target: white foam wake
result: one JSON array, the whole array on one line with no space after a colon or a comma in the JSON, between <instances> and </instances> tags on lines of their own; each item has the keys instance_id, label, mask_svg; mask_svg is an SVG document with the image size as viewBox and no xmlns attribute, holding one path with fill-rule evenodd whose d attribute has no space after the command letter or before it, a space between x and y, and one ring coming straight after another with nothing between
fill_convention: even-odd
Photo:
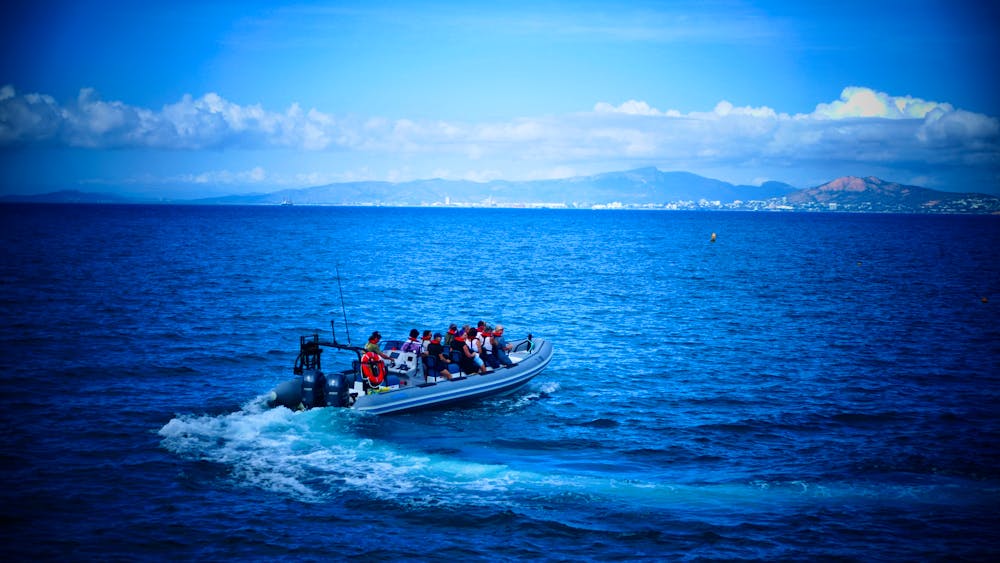
<instances>
[{"instance_id":1,"label":"white foam wake","mask_svg":"<svg viewBox=\"0 0 1000 563\"><path fill-rule=\"evenodd\" d=\"M397 502L442 505L516 505L517 510L530 510L529 504L557 501L622 503L635 509L682 509L695 511L768 510L776 504L833 504L867 502L955 502L954 496L939 485L922 488L846 483L810 483L806 481L762 481L702 484L684 484L626 479L616 475L570 474L532 467L531 460L511 460L516 465L481 463L445 454L420 452L390 440L366 438L366 416L344 409L317 409L297 413L284 408L267 409L261 397L239 411L222 415L185 415L174 418L159 430L163 447L186 459L214 462L228 467L235 482L310 502L320 502L347 492Z\"/></svg>"}]
</instances>

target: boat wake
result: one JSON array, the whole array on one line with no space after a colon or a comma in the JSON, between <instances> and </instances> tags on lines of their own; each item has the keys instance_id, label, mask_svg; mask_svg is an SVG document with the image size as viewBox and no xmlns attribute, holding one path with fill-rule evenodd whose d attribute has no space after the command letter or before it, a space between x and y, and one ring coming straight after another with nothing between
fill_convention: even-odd
<instances>
[{"instance_id":1,"label":"boat wake","mask_svg":"<svg viewBox=\"0 0 1000 563\"><path fill-rule=\"evenodd\" d=\"M615 474L553 472L526 459L516 459L507 464L479 463L445 452L428 453L384 437L368 437L372 417L344 409L328 408L296 412L284 408L268 409L263 395L236 412L220 415L183 415L171 420L159 430L162 447L184 459L224 465L232 485L259 488L305 502L318 503L349 495L412 506L455 507L481 506L530 513L570 503L566 512L578 511L581 503L624 511L673 510L716 515L735 511L765 513L779 505L789 508L811 505L827 506L890 503L956 504L960 495L968 503L982 502L972 494L961 494L962 486L908 484L815 482L793 479L740 481L725 483L669 483L624 479ZM554 382L517 398L516 402L531 401L558 388Z\"/></svg>"},{"instance_id":2,"label":"boat wake","mask_svg":"<svg viewBox=\"0 0 1000 563\"><path fill-rule=\"evenodd\" d=\"M468 495L506 491L513 485L537 480L534 476L500 465L469 463L438 454L426 454L407 451L388 441L364 437L357 431L367 416L340 409L331 408L294 412L286 408L268 408L263 395L240 411L223 415L184 415L173 419L159 430L163 447L185 459L218 463L230 468L233 482L282 494L307 502L321 502L350 490L385 500L416 499L421 496L436 504Z\"/></svg>"}]
</instances>

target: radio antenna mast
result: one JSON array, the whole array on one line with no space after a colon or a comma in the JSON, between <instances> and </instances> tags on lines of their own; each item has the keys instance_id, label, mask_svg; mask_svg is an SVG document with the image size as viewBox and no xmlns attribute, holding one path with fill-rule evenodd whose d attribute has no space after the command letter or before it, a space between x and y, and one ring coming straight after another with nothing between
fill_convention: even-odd
<instances>
[{"instance_id":1,"label":"radio antenna mast","mask_svg":"<svg viewBox=\"0 0 1000 563\"><path fill-rule=\"evenodd\" d=\"M345 329L347 336L348 341L348 345L351 345L351 341L350 336L346 313L346 307L345 307L341 280L339 272L339 264L335 264L335 267L337 275L338 286L340 294L342 309L344 319Z\"/></svg>"}]
</instances>

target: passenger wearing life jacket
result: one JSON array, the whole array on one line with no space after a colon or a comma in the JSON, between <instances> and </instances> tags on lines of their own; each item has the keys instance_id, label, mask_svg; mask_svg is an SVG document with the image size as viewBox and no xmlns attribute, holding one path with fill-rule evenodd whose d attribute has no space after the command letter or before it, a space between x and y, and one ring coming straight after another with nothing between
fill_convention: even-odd
<instances>
[{"instance_id":1,"label":"passenger wearing life jacket","mask_svg":"<svg viewBox=\"0 0 1000 563\"><path fill-rule=\"evenodd\" d=\"M458 332L457 326L453 322L449 327L445 335L444 346L451 347L455 336Z\"/></svg>"},{"instance_id":2,"label":"passenger wearing life jacket","mask_svg":"<svg viewBox=\"0 0 1000 563\"><path fill-rule=\"evenodd\" d=\"M481 351L480 355L488 367L495 369L500 367L501 365L494 352L494 342L493 327L487 325L481 336Z\"/></svg>"},{"instance_id":3,"label":"passenger wearing life jacket","mask_svg":"<svg viewBox=\"0 0 1000 563\"><path fill-rule=\"evenodd\" d=\"M418 357L420 355L422 348L421 343L418 339L419 335L419 331L416 329L411 329L408 340L402 344L401 349L402 352L409 352Z\"/></svg>"},{"instance_id":4,"label":"passenger wearing life jacket","mask_svg":"<svg viewBox=\"0 0 1000 563\"><path fill-rule=\"evenodd\" d=\"M392 359L389 355L383 352L380 347L381 336L379 331L373 332L364 348L366 352L372 352L385 359Z\"/></svg>"},{"instance_id":5,"label":"passenger wearing life jacket","mask_svg":"<svg viewBox=\"0 0 1000 563\"><path fill-rule=\"evenodd\" d=\"M428 355L427 359L428 363L428 374L433 374L442 376L450 380L453 376L449 370L450 359L445 353L445 349L441 342L441 333L435 333L428 346Z\"/></svg>"},{"instance_id":6,"label":"passenger wearing life jacket","mask_svg":"<svg viewBox=\"0 0 1000 563\"><path fill-rule=\"evenodd\" d=\"M461 368L464 356L463 352L466 343L464 330L458 330L451 340L449 348L449 355L452 363L458 364Z\"/></svg>"},{"instance_id":7,"label":"passenger wearing life jacket","mask_svg":"<svg viewBox=\"0 0 1000 563\"><path fill-rule=\"evenodd\" d=\"M507 343L504 337L504 328L502 325L498 325L494 328L493 335L493 348L494 354L499 363L507 367L511 367L515 365L510 359L507 354L513 347L512 345Z\"/></svg>"},{"instance_id":8,"label":"passenger wearing life jacket","mask_svg":"<svg viewBox=\"0 0 1000 563\"><path fill-rule=\"evenodd\" d=\"M425 380L432 371L430 367L428 348L432 340L432 330L424 330L420 342L420 357L424 375L425 376Z\"/></svg>"},{"instance_id":9,"label":"passenger wearing life jacket","mask_svg":"<svg viewBox=\"0 0 1000 563\"><path fill-rule=\"evenodd\" d=\"M422 347L421 343L418 339L420 332L416 329L411 329L408 340L401 345L400 349L404 354L408 353L413 354L413 357L416 363L421 357L422 351ZM408 367L404 368L409 370L409 365L406 359L406 356L403 356L404 365ZM422 360L421 362L415 365L422 365Z\"/></svg>"},{"instance_id":10,"label":"passenger wearing life jacket","mask_svg":"<svg viewBox=\"0 0 1000 563\"><path fill-rule=\"evenodd\" d=\"M460 362L463 372L470 375L478 372L482 374L486 373L485 363L480 356L480 342L477 329L471 328L465 337L466 341L463 351L462 362Z\"/></svg>"}]
</instances>

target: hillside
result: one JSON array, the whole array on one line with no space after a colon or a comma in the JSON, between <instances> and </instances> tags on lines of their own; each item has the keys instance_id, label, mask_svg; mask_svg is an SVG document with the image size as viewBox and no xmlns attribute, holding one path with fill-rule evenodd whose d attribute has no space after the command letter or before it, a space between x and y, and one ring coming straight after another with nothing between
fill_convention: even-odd
<instances>
[{"instance_id":1,"label":"hillside","mask_svg":"<svg viewBox=\"0 0 1000 563\"><path fill-rule=\"evenodd\" d=\"M828 209L881 212L904 212L913 213L943 211L948 212L974 211L980 207L987 210L997 211L998 198L981 194L948 192L890 182L873 177L863 178L848 176L839 178L819 186L794 192L786 197L787 203L797 207L820 206Z\"/></svg>"}]
</instances>

